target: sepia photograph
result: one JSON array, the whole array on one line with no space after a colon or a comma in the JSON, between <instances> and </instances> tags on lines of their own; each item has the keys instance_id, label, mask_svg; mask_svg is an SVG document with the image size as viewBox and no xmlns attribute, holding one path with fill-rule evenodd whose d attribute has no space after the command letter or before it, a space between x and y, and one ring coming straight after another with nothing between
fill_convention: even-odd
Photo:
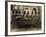
<instances>
[{"instance_id":1,"label":"sepia photograph","mask_svg":"<svg viewBox=\"0 0 46 37\"><path fill-rule=\"evenodd\" d=\"M13 35L26 34L31 34L44 33L44 3L35 3L31 2L33 3L29 2L31 3L25 2L7 2L6 7L7 5L6 9L7 7L7 11L6 12L8 17L7 18L8 22L7 20L7 33L8 31L7 35Z\"/></svg>"},{"instance_id":2,"label":"sepia photograph","mask_svg":"<svg viewBox=\"0 0 46 37\"><path fill-rule=\"evenodd\" d=\"M30 6L26 5L28 6L24 5L11 5L11 30L12 32L17 31L24 31L36 29L37 31L37 29L41 29L41 6Z\"/></svg>"}]
</instances>

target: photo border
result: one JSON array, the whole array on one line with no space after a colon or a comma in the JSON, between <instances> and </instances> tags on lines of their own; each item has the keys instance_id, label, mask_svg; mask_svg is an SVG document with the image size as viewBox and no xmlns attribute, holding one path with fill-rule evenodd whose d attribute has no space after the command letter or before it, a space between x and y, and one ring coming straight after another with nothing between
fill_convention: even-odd
<instances>
[{"instance_id":1,"label":"photo border","mask_svg":"<svg viewBox=\"0 0 46 37\"><path fill-rule=\"evenodd\" d=\"M19 36L30 35L38 35L45 34L45 3L39 2L33 2L21 1L5 1L5 36ZM8 7L8 2L18 2L25 3L29 3L40 4L44 4L44 33L40 33L30 34L25 34L13 35L8 35L8 9L7 5Z\"/></svg>"}]
</instances>

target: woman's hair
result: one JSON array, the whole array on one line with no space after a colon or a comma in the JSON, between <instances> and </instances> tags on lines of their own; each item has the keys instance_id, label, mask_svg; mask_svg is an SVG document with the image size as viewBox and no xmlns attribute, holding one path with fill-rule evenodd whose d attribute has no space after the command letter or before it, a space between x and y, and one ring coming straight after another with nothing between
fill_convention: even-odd
<instances>
[{"instance_id":1,"label":"woman's hair","mask_svg":"<svg viewBox=\"0 0 46 37\"><path fill-rule=\"evenodd\" d=\"M35 9L35 14L37 14L36 9L37 8L33 8L34 11ZM33 10L32 13L33 15Z\"/></svg>"}]
</instances>

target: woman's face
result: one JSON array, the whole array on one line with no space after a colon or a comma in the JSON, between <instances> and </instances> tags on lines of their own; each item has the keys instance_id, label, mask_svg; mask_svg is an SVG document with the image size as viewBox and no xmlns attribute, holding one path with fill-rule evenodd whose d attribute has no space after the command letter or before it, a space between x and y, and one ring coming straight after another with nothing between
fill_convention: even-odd
<instances>
[{"instance_id":1,"label":"woman's face","mask_svg":"<svg viewBox=\"0 0 46 37\"><path fill-rule=\"evenodd\" d=\"M35 10L33 10L33 14L35 14Z\"/></svg>"},{"instance_id":2,"label":"woman's face","mask_svg":"<svg viewBox=\"0 0 46 37\"><path fill-rule=\"evenodd\" d=\"M16 5L15 7L16 11L18 8Z\"/></svg>"},{"instance_id":3,"label":"woman's face","mask_svg":"<svg viewBox=\"0 0 46 37\"><path fill-rule=\"evenodd\" d=\"M33 10L33 15L31 16L35 16L35 10Z\"/></svg>"}]
</instances>

